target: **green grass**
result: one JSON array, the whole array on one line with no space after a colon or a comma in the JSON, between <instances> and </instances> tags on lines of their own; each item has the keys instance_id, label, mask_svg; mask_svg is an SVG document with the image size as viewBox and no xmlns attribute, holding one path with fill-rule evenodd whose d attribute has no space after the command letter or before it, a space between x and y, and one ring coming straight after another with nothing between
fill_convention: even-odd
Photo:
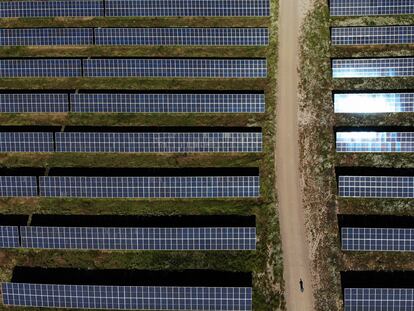
<instances>
[{"instance_id":1,"label":"green grass","mask_svg":"<svg viewBox=\"0 0 414 311\"><path fill-rule=\"evenodd\" d=\"M185 47L143 47L7 48L0 49L0 57L87 57L91 56L110 57L194 57L267 58L269 71L268 79L141 79L137 78L97 79L0 79L0 89L42 89L73 90L78 89L101 90L108 89L147 90L242 90L265 91L267 108L266 114L56 114L1 114L0 121L1 125L83 125L106 126L258 126L263 129L265 153L260 154L107 154L4 154L0 156L0 167L150 167L260 167L262 197L258 199L169 200L93 199L9 198L0 200L0 213L87 214L164 215L218 215L223 214L256 215L258 238L257 252L106 252L7 250L0 250L0 281L9 280L13 267L17 265L51 267L72 267L92 269L114 268L137 269L212 269L234 271L253 272L254 311L284 310L282 258L277 215L277 200L274 189L274 138L275 130L274 117L276 101L277 27L277 0L271 3L273 15L269 18L92 18L70 19L61 18L51 19L1 19L0 27L107 27L163 27L167 26L238 27L271 27L271 41L269 47Z\"/></svg>"}]
</instances>

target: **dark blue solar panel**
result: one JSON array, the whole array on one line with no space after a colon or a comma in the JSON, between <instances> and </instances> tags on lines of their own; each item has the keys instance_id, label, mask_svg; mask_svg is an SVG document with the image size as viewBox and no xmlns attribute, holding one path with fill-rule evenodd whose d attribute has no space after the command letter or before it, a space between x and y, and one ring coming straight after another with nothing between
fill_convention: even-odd
<instances>
[{"instance_id":1,"label":"dark blue solar panel","mask_svg":"<svg viewBox=\"0 0 414 311\"><path fill-rule=\"evenodd\" d=\"M268 44L268 28L98 28L95 30L96 44L101 45L197 45L220 46L264 46Z\"/></svg>"},{"instance_id":2,"label":"dark blue solar panel","mask_svg":"<svg viewBox=\"0 0 414 311\"><path fill-rule=\"evenodd\" d=\"M206 0L202 1L196 0L148 0L144 1L138 0L106 0L106 15L109 16L270 16L270 0L245 0L241 1L227 0Z\"/></svg>"},{"instance_id":3,"label":"dark blue solar panel","mask_svg":"<svg viewBox=\"0 0 414 311\"><path fill-rule=\"evenodd\" d=\"M79 77L82 75L81 68L81 59L4 59L0 60L0 78L7 78L30 77Z\"/></svg>"},{"instance_id":4,"label":"dark blue solar panel","mask_svg":"<svg viewBox=\"0 0 414 311\"><path fill-rule=\"evenodd\" d=\"M34 176L0 176L0 197L32 197L38 195L37 188L37 178Z\"/></svg>"},{"instance_id":5,"label":"dark blue solar panel","mask_svg":"<svg viewBox=\"0 0 414 311\"><path fill-rule=\"evenodd\" d=\"M103 0L37 0L35 1L0 1L0 17L58 17L63 16L67 17L98 16L104 16L103 7Z\"/></svg>"},{"instance_id":6,"label":"dark blue solar panel","mask_svg":"<svg viewBox=\"0 0 414 311\"><path fill-rule=\"evenodd\" d=\"M55 132L56 142L56 152L157 152L161 153L168 152L231 152L262 152L262 134L255 132L226 132L184 133L154 132L124 133L116 132L112 133L98 132Z\"/></svg>"},{"instance_id":7,"label":"dark blue solar panel","mask_svg":"<svg viewBox=\"0 0 414 311\"><path fill-rule=\"evenodd\" d=\"M166 77L189 78L265 78L267 75L267 68L266 59L84 59L83 64L85 77Z\"/></svg>"},{"instance_id":8,"label":"dark blue solar panel","mask_svg":"<svg viewBox=\"0 0 414 311\"><path fill-rule=\"evenodd\" d=\"M260 194L259 176L220 176L198 177L194 176L188 177L94 177L64 176L42 176L39 178L40 186L40 196L49 197L73 197L106 198L211 198L234 197L258 197Z\"/></svg>"},{"instance_id":9,"label":"dark blue solar panel","mask_svg":"<svg viewBox=\"0 0 414 311\"><path fill-rule=\"evenodd\" d=\"M37 284L23 283L2 283L3 303L10 306L42 307L65 308L98 309L141 310L189 310L252 311L252 287L171 287L149 286L116 286L82 285Z\"/></svg>"},{"instance_id":10,"label":"dark blue solar panel","mask_svg":"<svg viewBox=\"0 0 414 311\"><path fill-rule=\"evenodd\" d=\"M22 247L27 248L60 249L122 250L254 250L256 247L256 229L253 227L227 227L183 228L117 228L73 227L20 227L22 243Z\"/></svg>"},{"instance_id":11,"label":"dark blue solar panel","mask_svg":"<svg viewBox=\"0 0 414 311\"><path fill-rule=\"evenodd\" d=\"M93 28L34 28L16 29L8 28L6 29L0 29L0 46L37 46L60 45L89 45L94 44L93 37Z\"/></svg>"},{"instance_id":12,"label":"dark blue solar panel","mask_svg":"<svg viewBox=\"0 0 414 311\"><path fill-rule=\"evenodd\" d=\"M355 16L378 15L391 15L414 14L414 2L411 0L330 0L330 12L332 16Z\"/></svg>"},{"instance_id":13,"label":"dark blue solar panel","mask_svg":"<svg viewBox=\"0 0 414 311\"><path fill-rule=\"evenodd\" d=\"M142 93L130 94L114 93L110 94L102 93L79 93L70 95L73 112L80 112L141 113L151 112L156 113L255 113L261 113L265 112L265 94L239 94L235 93L231 94L166 94L162 93L148 94Z\"/></svg>"},{"instance_id":14,"label":"dark blue solar panel","mask_svg":"<svg viewBox=\"0 0 414 311\"><path fill-rule=\"evenodd\" d=\"M0 132L0 152L54 152L54 146L53 133L41 132Z\"/></svg>"},{"instance_id":15,"label":"dark blue solar panel","mask_svg":"<svg viewBox=\"0 0 414 311\"><path fill-rule=\"evenodd\" d=\"M19 230L17 226L0 226L0 248L15 248L20 247L19 236Z\"/></svg>"},{"instance_id":16,"label":"dark blue solar panel","mask_svg":"<svg viewBox=\"0 0 414 311\"><path fill-rule=\"evenodd\" d=\"M68 112L69 106L69 99L68 94L52 93L0 93L0 113L24 113L47 112Z\"/></svg>"}]
</instances>

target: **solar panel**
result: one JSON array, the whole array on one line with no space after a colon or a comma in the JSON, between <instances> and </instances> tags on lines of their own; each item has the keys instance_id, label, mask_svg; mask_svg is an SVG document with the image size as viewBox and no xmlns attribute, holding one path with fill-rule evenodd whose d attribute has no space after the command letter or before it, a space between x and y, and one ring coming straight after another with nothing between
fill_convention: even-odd
<instances>
[{"instance_id":1,"label":"solar panel","mask_svg":"<svg viewBox=\"0 0 414 311\"><path fill-rule=\"evenodd\" d=\"M339 152L414 152L414 132L361 132L357 131L355 132L336 132L336 151Z\"/></svg>"},{"instance_id":2,"label":"solar panel","mask_svg":"<svg viewBox=\"0 0 414 311\"><path fill-rule=\"evenodd\" d=\"M0 93L0 113L24 113L47 112L55 113L64 112L68 112L69 107L68 94L52 93Z\"/></svg>"},{"instance_id":3,"label":"solar panel","mask_svg":"<svg viewBox=\"0 0 414 311\"><path fill-rule=\"evenodd\" d=\"M92 28L30 28L18 29L7 28L3 29L0 29L0 46L45 46L68 45L89 45L94 44L93 36L94 36Z\"/></svg>"},{"instance_id":4,"label":"solar panel","mask_svg":"<svg viewBox=\"0 0 414 311\"><path fill-rule=\"evenodd\" d=\"M333 78L360 78L364 77L368 78L383 77L397 77L414 76L414 58L408 58L384 58L362 59L332 59L332 66Z\"/></svg>"},{"instance_id":5,"label":"solar panel","mask_svg":"<svg viewBox=\"0 0 414 311\"><path fill-rule=\"evenodd\" d=\"M194 0L177 0L173 1L165 0L149 0L145 1L133 0L106 0L106 15L109 16L193 16L270 16L270 5L269 0L246 0L242 1L222 0L206 0L202 1Z\"/></svg>"},{"instance_id":6,"label":"solar panel","mask_svg":"<svg viewBox=\"0 0 414 311\"><path fill-rule=\"evenodd\" d=\"M414 289L410 288L344 288L344 311L386 311L391 310L395 311L414 310Z\"/></svg>"},{"instance_id":7,"label":"solar panel","mask_svg":"<svg viewBox=\"0 0 414 311\"><path fill-rule=\"evenodd\" d=\"M83 112L138 113L265 113L265 94L243 94L245 93L219 94L210 93L202 94L175 94L155 93L151 94L141 93L130 94L114 93L110 94L104 93L79 93L70 95L73 112Z\"/></svg>"},{"instance_id":8,"label":"solar panel","mask_svg":"<svg viewBox=\"0 0 414 311\"><path fill-rule=\"evenodd\" d=\"M27 248L58 249L77 249L100 250L254 250L256 247L256 231L254 227L207 227L201 228L197 227L191 228L115 228L93 227L30 227L20 227L22 243L22 247Z\"/></svg>"},{"instance_id":9,"label":"solar panel","mask_svg":"<svg viewBox=\"0 0 414 311\"><path fill-rule=\"evenodd\" d=\"M414 112L414 93L370 93L358 94L349 93L345 94L334 94L334 105L335 113L374 113L397 112Z\"/></svg>"},{"instance_id":10,"label":"solar panel","mask_svg":"<svg viewBox=\"0 0 414 311\"><path fill-rule=\"evenodd\" d=\"M20 247L19 236L19 230L17 226L0 226L0 248L15 248Z\"/></svg>"},{"instance_id":11,"label":"solar panel","mask_svg":"<svg viewBox=\"0 0 414 311\"><path fill-rule=\"evenodd\" d=\"M153 286L113 286L91 285L69 285L47 284L15 283L2 283L3 303L10 306L43 307L66 308L93 309L146 310L209 310L232 311L252 311L252 287L181 287Z\"/></svg>"},{"instance_id":12,"label":"solar panel","mask_svg":"<svg viewBox=\"0 0 414 311\"><path fill-rule=\"evenodd\" d=\"M143 59L120 59L87 59L83 60L84 76L87 77L165 77L188 78L265 78L267 75L267 70L266 59Z\"/></svg>"},{"instance_id":13,"label":"solar panel","mask_svg":"<svg viewBox=\"0 0 414 311\"><path fill-rule=\"evenodd\" d=\"M54 152L54 146L53 133L41 132L0 132L0 152Z\"/></svg>"},{"instance_id":14,"label":"solar panel","mask_svg":"<svg viewBox=\"0 0 414 311\"><path fill-rule=\"evenodd\" d=\"M174 152L178 153L197 152L262 152L262 134L257 132L207 132L203 133L179 132L175 133L171 132L147 132L127 133L113 132L115 133L95 132L55 132L56 142L56 152L156 152L163 153Z\"/></svg>"},{"instance_id":15,"label":"solar panel","mask_svg":"<svg viewBox=\"0 0 414 311\"><path fill-rule=\"evenodd\" d=\"M393 15L414 14L414 3L410 0L330 0L330 14L333 16L355 16L378 15Z\"/></svg>"},{"instance_id":16,"label":"solar panel","mask_svg":"<svg viewBox=\"0 0 414 311\"><path fill-rule=\"evenodd\" d=\"M335 27L331 29L331 41L333 45L367 45L390 44L410 44L414 43L414 26L384 26L380 27Z\"/></svg>"},{"instance_id":17,"label":"solar panel","mask_svg":"<svg viewBox=\"0 0 414 311\"><path fill-rule=\"evenodd\" d=\"M0 1L0 17L25 17L29 18L40 17L62 17L102 16L104 15L103 8L103 0L37 0L35 1Z\"/></svg>"},{"instance_id":18,"label":"solar panel","mask_svg":"<svg viewBox=\"0 0 414 311\"><path fill-rule=\"evenodd\" d=\"M406 228L365 228L343 227L341 231L342 250L349 251L407 251L411 252L414 251L414 229Z\"/></svg>"},{"instance_id":19,"label":"solar panel","mask_svg":"<svg viewBox=\"0 0 414 311\"><path fill-rule=\"evenodd\" d=\"M268 45L268 28L98 28L95 30L96 42L97 45L191 45L196 46L200 45L213 46L264 46Z\"/></svg>"},{"instance_id":20,"label":"solar panel","mask_svg":"<svg viewBox=\"0 0 414 311\"><path fill-rule=\"evenodd\" d=\"M79 77L82 75L81 70L81 59L0 59L0 78L7 78L30 77Z\"/></svg>"},{"instance_id":21,"label":"solar panel","mask_svg":"<svg viewBox=\"0 0 414 311\"><path fill-rule=\"evenodd\" d=\"M0 197L32 197L38 195L37 190L37 178L34 176L0 176Z\"/></svg>"},{"instance_id":22,"label":"solar panel","mask_svg":"<svg viewBox=\"0 0 414 311\"><path fill-rule=\"evenodd\" d=\"M357 197L380 198L414 198L414 177L396 176L339 176L339 196L344 197Z\"/></svg>"},{"instance_id":23,"label":"solar panel","mask_svg":"<svg viewBox=\"0 0 414 311\"><path fill-rule=\"evenodd\" d=\"M40 184L40 196L47 197L122 198L211 198L234 197L259 197L259 176L215 176L201 177L203 176L177 177L100 177L58 176L41 176L39 180Z\"/></svg>"}]
</instances>

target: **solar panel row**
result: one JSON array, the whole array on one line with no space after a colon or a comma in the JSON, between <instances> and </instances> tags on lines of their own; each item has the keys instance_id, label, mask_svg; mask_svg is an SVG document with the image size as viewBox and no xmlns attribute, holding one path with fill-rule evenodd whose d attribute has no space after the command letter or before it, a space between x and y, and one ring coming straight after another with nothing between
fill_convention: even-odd
<instances>
[{"instance_id":1,"label":"solar panel row","mask_svg":"<svg viewBox=\"0 0 414 311\"><path fill-rule=\"evenodd\" d=\"M74 94L56 93L0 93L0 112L7 113L61 112L94 113L206 113L263 113L265 110L265 94L245 94L241 93L217 94L212 93L198 94L185 93L181 94L155 93L151 94L143 93L78 93Z\"/></svg>"},{"instance_id":2,"label":"solar panel row","mask_svg":"<svg viewBox=\"0 0 414 311\"><path fill-rule=\"evenodd\" d=\"M358 131L356 132L336 132L336 151L339 152L414 152L414 132L362 132Z\"/></svg>"},{"instance_id":3,"label":"solar panel row","mask_svg":"<svg viewBox=\"0 0 414 311\"><path fill-rule=\"evenodd\" d=\"M248 311L252 310L252 289L248 287L174 287L152 286L115 286L81 285L36 284L24 283L2 283L3 300L5 305L14 306L47 307L64 308L97 309L142 310L189 310Z\"/></svg>"},{"instance_id":4,"label":"solar panel row","mask_svg":"<svg viewBox=\"0 0 414 311\"><path fill-rule=\"evenodd\" d=\"M57 45L169 45L187 45L196 46L200 45L215 46L263 46L268 45L268 28L28 28L20 29L6 28L0 30L0 46L34 46Z\"/></svg>"},{"instance_id":5,"label":"solar panel row","mask_svg":"<svg viewBox=\"0 0 414 311\"><path fill-rule=\"evenodd\" d=\"M7 226L1 225L0 228L0 248L16 248L20 246L19 237L19 231L18 226Z\"/></svg>"},{"instance_id":6,"label":"solar panel row","mask_svg":"<svg viewBox=\"0 0 414 311\"><path fill-rule=\"evenodd\" d=\"M393 15L414 14L414 3L410 0L330 0L330 12L331 16L355 16L378 15Z\"/></svg>"},{"instance_id":7,"label":"solar panel row","mask_svg":"<svg viewBox=\"0 0 414 311\"><path fill-rule=\"evenodd\" d=\"M335 27L331 28L331 43L334 45L367 45L390 44L410 44L414 43L414 26L383 26L379 27Z\"/></svg>"},{"instance_id":8,"label":"solar panel row","mask_svg":"<svg viewBox=\"0 0 414 311\"><path fill-rule=\"evenodd\" d=\"M53 141L54 143L53 133L43 132L0 132L0 152L53 152L54 148Z\"/></svg>"},{"instance_id":9,"label":"solar panel row","mask_svg":"<svg viewBox=\"0 0 414 311\"><path fill-rule=\"evenodd\" d=\"M30 77L165 77L188 78L266 78L267 74L267 66L266 59L125 59L119 58L117 59L4 59L0 60L0 78L7 78Z\"/></svg>"},{"instance_id":10,"label":"solar panel row","mask_svg":"<svg viewBox=\"0 0 414 311\"><path fill-rule=\"evenodd\" d=\"M339 196L344 197L355 197L378 198L414 198L414 177L410 176L339 176L338 180Z\"/></svg>"},{"instance_id":11,"label":"solar panel row","mask_svg":"<svg viewBox=\"0 0 414 311\"><path fill-rule=\"evenodd\" d=\"M37 182L37 178L34 176L0 176L0 196L5 197L29 197L38 196Z\"/></svg>"},{"instance_id":12,"label":"solar panel row","mask_svg":"<svg viewBox=\"0 0 414 311\"><path fill-rule=\"evenodd\" d=\"M343 94L334 94L334 107L335 113L374 113L397 112L414 112L414 93L347 93Z\"/></svg>"},{"instance_id":13,"label":"solar panel row","mask_svg":"<svg viewBox=\"0 0 414 311\"><path fill-rule=\"evenodd\" d=\"M115 228L71 227L20 227L21 233L21 246L25 248L58 249L110 250L254 250L256 247L256 229L253 227L240 227L168 228Z\"/></svg>"},{"instance_id":14,"label":"solar panel row","mask_svg":"<svg viewBox=\"0 0 414 311\"><path fill-rule=\"evenodd\" d=\"M368 228L346 227L342 227L341 232L342 250L349 251L395 251L410 252L414 251L414 229L406 228Z\"/></svg>"},{"instance_id":15,"label":"solar panel row","mask_svg":"<svg viewBox=\"0 0 414 311\"><path fill-rule=\"evenodd\" d=\"M269 0L246 0L242 1L222 0L147 0L145 1L135 0L53 0L40 0L36 1L0 1L0 17L58 17L62 16L67 17L110 16L219 16L269 16L270 12L270 5Z\"/></svg>"}]
</instances>

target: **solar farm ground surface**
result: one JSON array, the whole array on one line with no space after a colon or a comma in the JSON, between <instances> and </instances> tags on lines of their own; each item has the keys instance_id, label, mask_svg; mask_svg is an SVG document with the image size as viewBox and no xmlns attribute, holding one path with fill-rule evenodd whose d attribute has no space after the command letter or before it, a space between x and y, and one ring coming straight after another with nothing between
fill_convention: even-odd
<instances>
[{"instance_id":1,"label":"solar farm ground surface","mask_svg":"<svg viewBox=\"0 0 414 311\"><path fill-rule=\"evenodd\" d=\"M384 125L397 127L413 125L414 113L355 114L347 113L334 115L332 103L332 90L345 91L390 91L394 90L409 91L414 82L412 77L398 78L332 79L331 58L414 56L411 45L390 45L331 47L329 27L396 25L414 25L414 16L350 17L330 17L327 1L316 0L313 11L309 14L303 27L301 79L301 92L302 96L300 137L301 143L302 176L304 180L304 198L310 232L309 240L315 275L316 310L343 310L341 282L339 271L362 270L412 270L414 255L407 253L397 253L341 252L337 218L337 214L354 214L413 215L413 202L408 199L372 199L338 198L334 167L375 167L414 168L413 155L397 153L365 153L351 154L335 152L334 126L342 127L362 126L371 127Z\"/></svg>"},{"instance_id":2,"label":"solar farm ground surface","mask_svg":"<svg viewBox=\"0 0 414 311\"><path fill-rule=\"evenodd\" d=\"M271 17L174 18L56 18L0 20L0 28L9 27L165 27L173 26L216 27L272 27L269 47L188 47L167 46L101 47L94 46L82 47L5 47L0 49L0 57L108 57L172 57L268 58L268 79L144 79L134 78L102 79L68 78L50 79L44 78L0 79L1 90L40 89L59 90L109 90L113 89L134 90L207 90L220 91L243 90L266 91L266 114L73 114L69 113L55 114L0 114L1 125L158 126L229 126L236 127L253 126L262 127L264 138L264 152L259 154L104 154L0 154L0 167L155 167L159 168L176 167L259 167L262 178L260 199L164 200L117 200L22 198L0 199L0 212L18 214L44 213L53 214L143 214L156 215L203 214L216 215L225 214L256 215L258 238L257 251L237 252L115 252L36 250L0 250L0 281L8 281L14 266L70 267L97 269L109 268L128 269L163 269L170 270L193 269L212 269L248 272L253 270L254 310L270 310L283 309L282 263L276 211L276 200L273 189L274 181L273 145L274 125L273 119L275 106L277 46L276 34L277 0L271 0Z\"/></svg>"}]
</instances>

